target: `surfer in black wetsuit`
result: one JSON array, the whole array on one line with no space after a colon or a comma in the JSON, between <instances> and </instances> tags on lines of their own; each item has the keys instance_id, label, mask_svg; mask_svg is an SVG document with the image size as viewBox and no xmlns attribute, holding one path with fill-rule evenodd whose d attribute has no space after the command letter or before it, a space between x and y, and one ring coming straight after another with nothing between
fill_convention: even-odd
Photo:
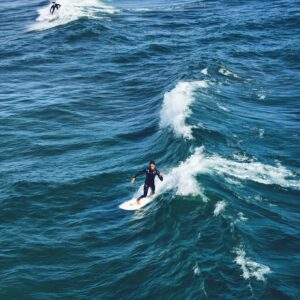
<instances>
[{"instance_id":1,"label":"surfer in black wetsuit","mask_svg":"<svg viewBox=\"0 0 300 300\"><path fill-rule=\"evenodd\" d=\"M131 183L134 183L137 177L143 174L146 174L146 177L144 185L144 193L138 198L137 199L137 204L139 205L141 199L147 197L148 191L150 187L151 191L151 195L153 195L155 192L155 176L159 176L158 177L162 182L163 180L163 174L159 172L160 171L156 169L156 165L154 161L151 161L148 168L143 170L139 172L131 179Z\"/></svg>"},{"instance_id":2,"label":"surfer in black wetsuit","mask_svg":"<svg viewBox=\"0 0 300 300\"><path fill-rule=\"evenodd\" d=\"M61 5L55 2L52 2L51 8L50 9L50 13L53 15L55 11L55 9L58 10L61 6Z\"/></svg>"}]
</instances>

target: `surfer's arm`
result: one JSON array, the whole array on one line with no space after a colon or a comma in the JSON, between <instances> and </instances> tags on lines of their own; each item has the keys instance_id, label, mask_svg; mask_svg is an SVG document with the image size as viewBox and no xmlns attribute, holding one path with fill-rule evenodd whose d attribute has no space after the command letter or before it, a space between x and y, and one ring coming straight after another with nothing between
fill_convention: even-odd
<instances>
[{"instance_id":1,"label":"surfer's arm","mask_svg":"<svg viewBox=\"0 0 300 300\"><path fill-rule=\"evenodd\" d=\"M131 179L131 183L134 183L137 177L144 174L146 171L145 169L139 172Z\"/></svg>"},{"instance_id":2,"label":"surfer's arm","mask_svg":"<svg viewBox=\"0 0 300 300\"><path fill-rule=\"evenodd\" d=\"M160 180L163 181L163 174L161 173L157 170L157 175Z\"/></svg>"},{"instance_id":3,"label":"surfer's arm","mask_svg":"<svg viewBox=\"0 0 300 300\"><path fill-rule=\"evenodd\" d=\"M135 178L136 178L141 175L142 175L147 171L145 169L137 173L134 177Z\"/></svg>"}]
</instances>

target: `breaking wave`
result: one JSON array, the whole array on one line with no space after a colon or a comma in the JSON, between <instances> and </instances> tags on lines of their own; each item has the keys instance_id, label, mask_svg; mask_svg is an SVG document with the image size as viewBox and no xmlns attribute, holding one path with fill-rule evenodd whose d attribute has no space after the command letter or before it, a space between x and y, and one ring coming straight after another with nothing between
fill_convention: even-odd
<instances>
[{"instance_id":1,"label":"breaking wave","mask_svg":"<svg viewBox=\"0 0 300 300\"><path fill-rule=\"evenodd\" d=\"M197 89L205 88L208 87L208 82L203 80L202 81L184 82L178 82L175 88L165 94L163 104L160 115L160 123L161 127L170 127L174 132L176 136L181 137L188 139L193 139L192 130L193 126L186 124L186 119L190 116L191 112L190 106L194 100L194 95Z\"/></svg>"},{"instance_id":2,"label":"breaking wave","mask_svg":"<svg viewBox=\"0 0 300 300\"><path fill-rule=\"evenodd\" d=\"M38 31L46 30L54 27L69 23L78 19L85 17L92 19L95 18L99 18L103 17L103 14L112 14L118 11L115 7L103 4L101 1L95 0L83 0L78 2L70 0L62 0L58 2L61 4L61 8L52 15L49 14L51 4L37 10L38 16L35 23L30 26L28 30L31 31L37 30Z\"/></svg>"}]
</instances>

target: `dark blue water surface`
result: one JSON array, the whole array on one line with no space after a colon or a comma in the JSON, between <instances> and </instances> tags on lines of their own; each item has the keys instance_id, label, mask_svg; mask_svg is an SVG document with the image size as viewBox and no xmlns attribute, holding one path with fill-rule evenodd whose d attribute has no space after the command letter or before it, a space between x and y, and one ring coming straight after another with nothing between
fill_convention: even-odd
<instances>
[{"instance_id":1,"label":"dark blue water surface","mask_svg":"<svg viewBox=\"0 0 300 300\"><path fill-rule=\"evenodd\" d=\"M107 2L93 0L62 0L59 14L51 19L48 13L49 1L1 0L0 8L0 299L300 299L300 227L299 180L300 42L300 6L297 0L259 1L116 0ZM130 178L154 159L165 176L164 182L158 186L157 196L151 204L136 212L122 211L118 206L135 196L143 181L141 177L135 185L130 184Z\"/></svg>"}]
</instances>

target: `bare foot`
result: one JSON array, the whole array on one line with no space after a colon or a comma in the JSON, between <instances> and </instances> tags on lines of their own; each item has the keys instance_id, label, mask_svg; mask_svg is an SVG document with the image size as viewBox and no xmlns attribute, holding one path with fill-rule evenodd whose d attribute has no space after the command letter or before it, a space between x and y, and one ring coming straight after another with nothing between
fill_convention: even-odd
<instances>
[{"instance_id":1,"label":"bare foot","mask_svg":"<svg viewBox=\"0 0 300 300\"><path fill-rule=\"evenodd\" d=\"M137 205L140 205L140 199L136 199Z\"/></svg>"}]
</instances>

